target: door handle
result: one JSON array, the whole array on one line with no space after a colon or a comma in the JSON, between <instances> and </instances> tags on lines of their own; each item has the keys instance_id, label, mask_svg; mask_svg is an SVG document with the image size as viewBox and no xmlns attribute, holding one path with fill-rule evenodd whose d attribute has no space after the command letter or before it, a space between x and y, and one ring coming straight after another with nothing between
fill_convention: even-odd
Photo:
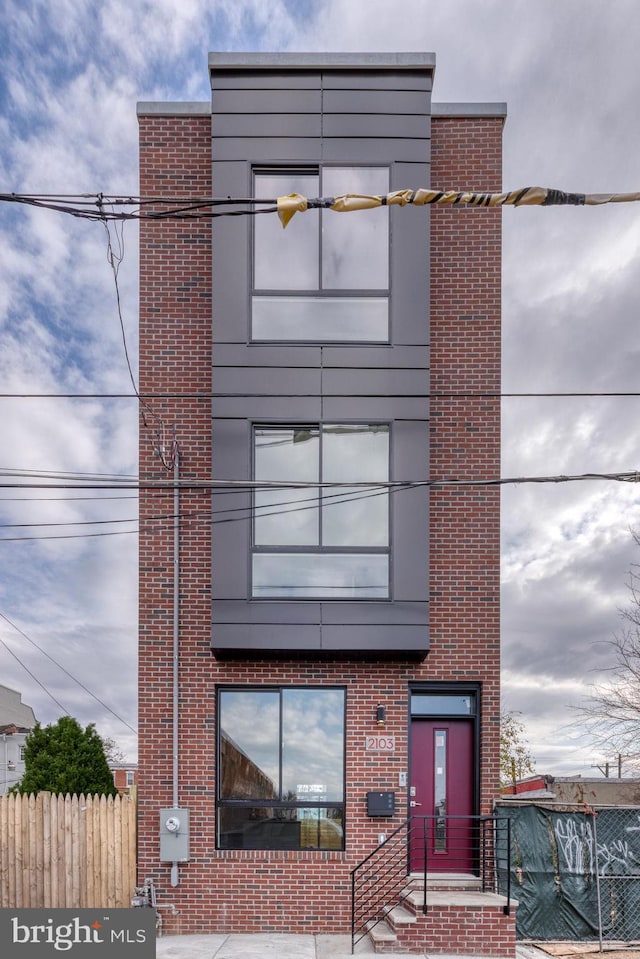
<instances>
[{"instance_id":1,"label":"door handle","mask_svg":"<svg viewBox=\"0 0 640 959\"><path fill-rule=\"evenodd\" d=\"M418 802L414 800L411 800L410 803L410 807L422 806L422 803Z\"/></svg>"}]
</instances>

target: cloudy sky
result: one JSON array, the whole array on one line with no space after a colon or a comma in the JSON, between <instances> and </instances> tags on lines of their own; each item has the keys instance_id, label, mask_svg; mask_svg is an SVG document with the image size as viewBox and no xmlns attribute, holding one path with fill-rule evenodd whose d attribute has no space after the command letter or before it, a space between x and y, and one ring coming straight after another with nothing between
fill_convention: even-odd
<instances>
[{"instance_id":1,"label":"cloudy sky","mask_svg":"<svg viewBox=\"0 0 640 959\"><path fill-rule=\"evenodd\" d=\"M634 0L609 0L605 13L595 0L188 0L0 0L3 40L0 53L0 193L138 193L136 101L208 99L208 51L426 51L436 53L435 101L507 101L504 153L504 188L539 185L579 192L640 191L640 70L637 59L640 7ZM136 695L136 503L132 490L53 489L96 478L132 478L136 471L137 404L111 395L132 393L126 351L135 371L137 326L137 235L133 225L114 238L122 309L121 327L103 226L9 203L0 203L0 596L0 683L19 689L42 723L54 721L66 711L118 741L129 757L135 757ZM503 477L629 471L640 467L638 420L640 398L610 395L639 390L637 316L640 293L640 205L504 210L504 392L535 395L504 398ZM520 710L540 772L593 774L591 763L608 758L570 737L571 709L610 661L606 641L618 629L628 567L639 558L629 530L640 527L640 487L613 482L509 485L503 495L504 707Z\"/></svg>"}]
</instances>

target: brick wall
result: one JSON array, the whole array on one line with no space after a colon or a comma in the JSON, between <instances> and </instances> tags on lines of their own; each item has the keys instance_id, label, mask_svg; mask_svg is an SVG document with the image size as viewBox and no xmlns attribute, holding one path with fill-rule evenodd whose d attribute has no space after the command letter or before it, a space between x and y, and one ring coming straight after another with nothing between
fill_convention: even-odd
<instances>
[{"instance_id":1,"label":"brick wall","mask_svg":"<svg viewBox=\"0 0 640 959\"><path fill-rule=\"evenodd\" d=\"M208 492L186 488L180 496L180 804L191 811L191 860L180 868L179 886L170 886L170 865L158 863L158 809L172 804L173 493L143 485L173 478L156 455L158 445L169 455L174 432L180 447L180 478L184 484L210 478L211 448L211 257L216 255L209 220L141 223L140 254L140 388L143 395L140 435L140 631L139 880L153 876L161 904L175 903L179 914L162 909L166 932L347 931L349 924L349 871L375 845L379 831L389 832L405 817L407 794L398 787L398 774L408 767L408 683L413 680L482 681L481 810L488 812L497 793L499 712L499 490L463 488L434 491L431 500L431 651L423 665L354 662L218 661L210 653L210 583L218 557L211 559ZM217 683L343 685L347 688L347 791L345 852L216 851L215 846L215 688ZM500 212L431 209L432 244L432 390L456 395L433 400L431 428L431 478L499 476L499 399L467 395L499 391ZM140 117L141 195L148 196L211 195L210 117L145 115ZM433 119L433 186L491 189L500 185L501 120ZM364 796L369 789L395 789L399 812L393 820L368 820ZM363 736L375 732L375 703L386 703L386 733L396 736L395 754L366 753Z\"/></svg>"},{"instance_id":2,"label":"brick wall","mask_svg":"<svg viewBox=\"0 0 640 959\"><path fill-rule=\"evenodd\" d=\"M431 210L432 261L431 266L431 479L496 479L500 474L501 210L436 207ZM482 679L481 811L488 814L498 793L500 624L499 585L500 537L500 487L468 486L432 490L430 505L431 632L432 650L425 666L451 679ZM438 118L432 120L432 188L491 191L501 189L502 120L498 118Z\"/></svg>"}]
</instances>

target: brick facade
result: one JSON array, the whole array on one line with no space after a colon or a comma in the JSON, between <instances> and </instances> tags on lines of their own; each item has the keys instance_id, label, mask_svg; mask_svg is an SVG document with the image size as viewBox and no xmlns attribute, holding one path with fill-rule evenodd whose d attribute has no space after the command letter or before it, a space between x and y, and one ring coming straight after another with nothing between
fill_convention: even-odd
<instances>
[{"instance_id":1,"label":"brick facade","mask_svg":"<svg viewBox=\"0 0 640 959\"><path fill-rule=\"evenodd\" d=\"M161 906L176 905L177 915L163 907L165 932L347 932L350 920L350 871L376 844L379 831L389 832L406 817L408 790L398 787L399 775L408 767L408 687L413 680L481 683L480 812L489 813L498 794L499 736L499 488L448 487L430 492L430 579L431 647L424 663L243 659L218 661L211 653L211 580L224 557L211 556L210 493L193 485L211 478L211 361L217 317L211 315L211 265L215 250L215 219L141 222L140 249L140 392L142 396L140 438L140 625L139 882L153 876ZM347 688L346 851L340 852L217 850L215 840L215 788L216 684L340 684ZM431 478L496 478L500 472L500 211L435 209L423 213L431 223ZM140 190L142 197L216 195L211 179L211 116L167 111L140 113ZM501 117L432 118L432 186L489 189L501 188ZM172 805L172 695L174 599L174 490L153 488L174 480L170 459L174 434L179 446L180 510L179 805L191 810L190 861L179 867L179 886L170 886L170 863L159 863L158 810ZM397 737L394 754L365 753L364 735L377 732L372 702L386 703L386 733ZM364 797L369 789L394 789L398 813L383 824L366 816Z\"/></svg>"}]
</instances>

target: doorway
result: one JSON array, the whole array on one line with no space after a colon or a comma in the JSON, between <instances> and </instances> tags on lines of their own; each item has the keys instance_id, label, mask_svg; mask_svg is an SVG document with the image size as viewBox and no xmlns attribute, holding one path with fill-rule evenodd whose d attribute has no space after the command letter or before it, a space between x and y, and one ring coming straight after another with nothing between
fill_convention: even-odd
<instances>
[{"instance_id":1,"label":"doorway","mask_svg":"<svg viewBox=\"0 0 640 959\"><path fill-rule=\"evenodd\" d=\"M478 845L476 811L476 696L474 691L467 691L461 696L459 692L432 695L416 692L412 694L411 742L410 755L410 815L411 819L410 870L423 872L426 863L429 872L442 872L469 875L476 870ZM442 712L439 716L424 715L431 710Z\"/></svg>"}]
</instances>

